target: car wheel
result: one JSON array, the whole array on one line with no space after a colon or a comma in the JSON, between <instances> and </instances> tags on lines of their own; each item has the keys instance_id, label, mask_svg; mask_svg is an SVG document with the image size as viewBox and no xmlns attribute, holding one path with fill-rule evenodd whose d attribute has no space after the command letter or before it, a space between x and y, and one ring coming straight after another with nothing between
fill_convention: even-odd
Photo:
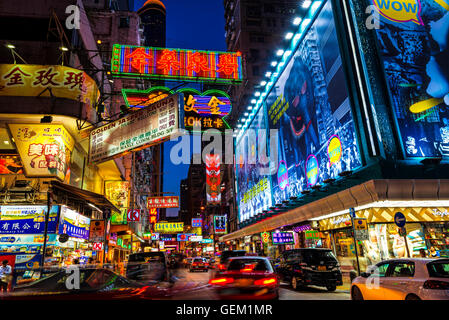
<instances>
[{"instance_id":1,"label":"car wheel","mask_svg":"<svg viewBox=\"0 0 449 320\"><path fill-rule=\"evenodd\" d=\"M405 299L406 300L421 300L417 295L413 294L409 294Z\"/></svg>"},{"instance_id":2,"label":"car wheel","mask_svg":"<svg viewBox=\"0 0 449 320\"><path fill-rule=\"evenodd\" d=\"M364 300L363 296L359 288L355 286L352 288L351 299L354 300Z\"/></svg>"},{"instance_id":3,"label":"car wheel","mask_svg":"<svg viewBox=\"0 0 449 320\"><path fill-rule=\"evenodd\" d=\"M334 292L336 289L336 285L327 285L326 287L329 292Z\"/></svg>"}]
</instances>

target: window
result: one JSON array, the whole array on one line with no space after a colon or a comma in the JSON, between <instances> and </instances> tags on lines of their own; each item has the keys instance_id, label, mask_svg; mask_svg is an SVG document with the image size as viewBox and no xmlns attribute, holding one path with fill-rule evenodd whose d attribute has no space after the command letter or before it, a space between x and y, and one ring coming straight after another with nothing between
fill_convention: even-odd
<instances>
[{"instance_id":1,"label":"window","mask_svg":"<svg viewBox=\"0 0 449 320\"><path fill-rule=\"evenodd\" d=\"M427 267L429 274L430 277L445 278L449 278L449 263L446 259L446 261L439 261L433 262L428 264Z\"/></svg>"},{"instance_id":2,"label":"window","mask_svg":"<svg viewBox=\"0 0 449 320\"><path fill-rule=\"evenodd\" d=\"M250 55L253 60L254 58L254 61L258 61L260 56L259 55L259 50L255 49L250 49Z\"/></svg>"},{"instance_id":3,"label":"window","mask_svg":"<svg viewBox=\"0 0 449 320\"><path fill-rule=\"evenodd\" d=\"M120 17L119 29L120 28L125 28L129 27L129 17Z\"/></svg>"},{"instance_id":4,"label":"window","mask_svg":"<svg viewBox=\"0 0 449 320\"><path fill-rule=\"evenodd\" d=\"M270 4L264 4L264 12L267 13L274 13L275 11L274 6Z\"/></svg>"},{"instance_id":5,"label":"window","mask_svg":"<svg viewBox=\"0 0 449 320\"><path fill-rule=\"evenodd\" d=\"M371 276L384 277L386 276L386 273L389 266L389 263L383 263L376 265L371 271Z\"/></svg>"},{"instance_id":6,"label":"window","mask_svg":"<svg viewBox=\"0 0 449 320\"><path fill-rule=\"evenodd\" d=\"M247 26L261 26L261 20L256 20L248 19L246 22Z\"/></svg>"},{"instance_id":7,"label":"window","mask_svg":"<svg viewBox=\"0 0 449 320\"><path fill-rule=\"evenodd\" d=\"M389 276L392 277L413 277L415 272L415 264L412 262L397 262L393 264L391 272Z\"/></svg>"}]
</instances>

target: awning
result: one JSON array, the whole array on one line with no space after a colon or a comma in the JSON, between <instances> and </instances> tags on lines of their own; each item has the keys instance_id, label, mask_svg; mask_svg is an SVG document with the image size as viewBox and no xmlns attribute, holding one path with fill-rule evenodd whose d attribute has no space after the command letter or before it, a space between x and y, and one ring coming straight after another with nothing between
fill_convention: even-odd
<instances>
[{"instance_id":1,"label":"awning","mask_svg":"<svg viewBox=\"0 0 449 320\"><path fill-rule=\"evenodd\" d=\"M116 207L103 195L88 191L57 181L51 181L51 188L59 190L68 193L71 197L75 197L85 201L94 205L100 208L108 208L112 211L120 212L120 210Z\"/></svg>"},{"instance_id":2,"label":"awning","mask_svg":"<svg viewBox=\"0 0 449 320\"><path fill-rule=\"evenodd\" d=\"M228 241L263 232L304 221L333 214L340 214L348 213L350 208L355 208L384 201L399 201L403 202L412 201L419 201L429 207L435 206L438 201L449 201L449 179L380 179L378 180L371 180L307 204L288 211L220 237L220 241Z\"/></svg>"}]
</instances>

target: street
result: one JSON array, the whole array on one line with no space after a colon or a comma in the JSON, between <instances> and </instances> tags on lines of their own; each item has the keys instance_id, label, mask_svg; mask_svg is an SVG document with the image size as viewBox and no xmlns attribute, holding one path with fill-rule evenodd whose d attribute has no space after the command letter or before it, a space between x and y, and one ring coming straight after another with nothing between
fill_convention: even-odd
<instances>
[{"instance_id":1,"label":"street","mask_svg":"<svg viewBox=\"0 0 449 320\"><path fill-rule=\"evenodd\" d=\"M211 271L207 272L189 272L188 269L180 269L178 274L179 280L174 286L174 290L178 292L173 297L174 300L216 300L217 298L215 294L208 284ZM338 288L335 292L329 292L324 288L312 286L295 292L288 284L282 283L280 291L280 300L349 300L350 296L349 292L346 288L342 289Z\"/></svg>"}]
</instances>

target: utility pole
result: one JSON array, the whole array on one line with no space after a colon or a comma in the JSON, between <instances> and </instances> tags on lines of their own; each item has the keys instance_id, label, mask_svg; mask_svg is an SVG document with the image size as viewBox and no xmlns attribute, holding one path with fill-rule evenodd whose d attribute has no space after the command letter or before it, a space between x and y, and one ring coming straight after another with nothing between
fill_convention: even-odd
<instances>
[{"instance_id":1,"label":"utility pole","mask_svg":"<svg viewBox=\"0 0 449 320\"><path fill-rule=\"evenodd\" d=\"M50 188L48 192L47 190L47 210L45 214L45 219L44 236L43 249L41 263L42 269L43 271L45 260L45 256L47 244L48 226L49 215L51 210L52 201L51 197L51 193Z\"/></svg>"}]
</instances>

